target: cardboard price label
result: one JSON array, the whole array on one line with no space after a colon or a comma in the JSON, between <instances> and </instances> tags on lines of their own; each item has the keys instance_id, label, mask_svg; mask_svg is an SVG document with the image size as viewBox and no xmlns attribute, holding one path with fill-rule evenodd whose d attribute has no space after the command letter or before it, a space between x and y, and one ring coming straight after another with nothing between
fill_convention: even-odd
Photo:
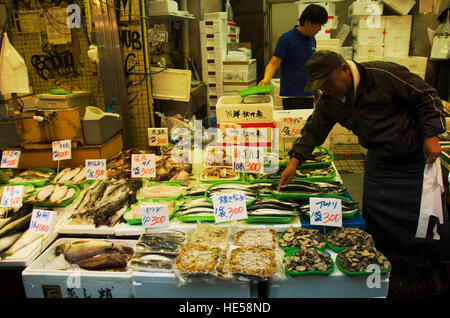
<instances>
[{"instance_id":1,"label":"cardboard price label","mask_svg":"<svg viewBox=\"0 0 450 318\"><path fill-rule=\"evenodd\" d=\"M33 209L32 216L30 223L29 230L34 233L39 234L46 236L53 232L54 227L56 222L56 211L50 211L37 209Z\"/></svg>"},{"instance_id":2,"label":"cardboard price label","mask_svg":"<svg viewBox=\"0 0 450 318\"><path fill-rule=\"evenodd\" d=\"M15 151L3 151L0 168L17 168L19 163L19 159L20 157L21 151L13 150Z\"/></svg>"},{"instance_id":3,"label":"cardboard price label","mask_svg":"<svg viewBox=\"0 0 450 318\"><path fill-rule=\"evenodd\" d=\"M328 198L310 198L310 225L317 225L337 227L342 227L342 203L340 199Z\"/></svg>"},{"instance_id":4,"label":"cardboard price label","mask_svg":"<svg viewBox=\"0 0 450 318\"><path fill-rule=\"evenodd\" d=\"M20 186L5 186L3 192L2 198L0 203L0 207L18 207L22 206L22 202L24 190L24 186L22 185Z\"/></svg>"},{"instance_id":5,"label":"cardboard price label","mask_svg":"<svg viewBox=\"0 0 450 318\"><path fill-rule=\"evenodd\" d=\"M156 228L169 227L169 223L168 206L166 205L160 205L156 204L152 205L148 204L150 205L145 205L141 206L142 222L142 226L145 228Z\"/></svg>"},{"instance_id":6,"label":"cardboard price label","mask_svg":"<svg viewBox=\"0 0 450 318\"><path fill-rule=\"evenodd\" d=\"M84 162L86 162L85 167L86 165L86 179L89 180L103 180L107 178L106 160L104 159L93 159L89 160L89 159Z\"/></svg>"},{"instance_id":7,"label":"cardboard price label","mask_svg":"<svg viewBox=\"0 0 450 318\"><path fill-rule=\"evenodd\" d=\"M156 178L155 159L155 154L132 154L132 178Z\"/></svg>"},{"instance_id":8,"label":"cardboard price label","mask_svg":"<svg viewBox=\"0 0 450 318\"><path fill-rule=\"evenodd\" d=\"M282 126L279 128L281 128L281 132L280 133L282 138L293 137L300 137L302 129L305 123L305 122L302 117L296 118L288 117L284 117L281 122Z\"/></svg>"},{"instance_id":9,"label":"cardboard price label","mask_svg":"<svg viewBox=\"0 0 450 318\"><path fill-rule=\"evenodd\" d=\"M169 144L168 139L168 128L148 128L149 147L150 146L165 146Z\"/></svg>"},{"instance_id":10,"label":"cardboard price label","mask_svg":"<svg viewBox=\"0 0 450 318\"><path fill-rule=\"evenodd\" d=\"M53 161L64 160L70 160L71 158L71 140L62 140L60 141L56 141L52 142L52 147Z\"/></svg>"},{"instance_id":11,"label":"cardboard price label","mask_svg":"<svg viewBox=\"0 0 450 318\"><path fill-rule=\"evenodd\" d=\"M237 220L246 219L248 218L245 197L243 192L234 192L228 194L216 195L212 197L215 214L215 223L227 222Z\"/></svg>"},{"instance_id":12,"label":"cardboard price label","mask_svg":"<svg viewBox=\"0 0 450 318\"><path fill-rule=\"evenodd\" d=\"M262 173L264 169L264 148L258 147L245 147L239 146L235 148L235 154L233 157L233 171L237 172L256 173Z\"/></svg>"}]
</instances>

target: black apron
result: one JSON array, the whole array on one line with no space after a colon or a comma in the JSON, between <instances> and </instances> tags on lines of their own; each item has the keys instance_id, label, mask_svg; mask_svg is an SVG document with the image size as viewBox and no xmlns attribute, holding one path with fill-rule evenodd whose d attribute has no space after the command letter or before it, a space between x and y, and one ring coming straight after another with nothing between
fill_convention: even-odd
<instances>
[{"instance_id":1,"label":"black apron","mask_svg":"<svg viewBox=\"0 0 450 318\"><path fill-rule=\"evenodd\" d=\"M413 154L399 158L393 158L386 160L378 158L375 151L369 151L365 163L364 187L363 192L363 216L366 221L367 232L373 235L376 246L382 251L383 247L389 249L393 248L399 253L427 258L431 261L450 262L450 253L449 220L444 193L442 197L443 204L444 224L441 225L436 217L430 217L426 238L415 238L419 217L425 162L422 150L421 149ZM433 240L433 229L437 222L437 231L440 236L440 240Z\"/></svg>"}]
</instances>

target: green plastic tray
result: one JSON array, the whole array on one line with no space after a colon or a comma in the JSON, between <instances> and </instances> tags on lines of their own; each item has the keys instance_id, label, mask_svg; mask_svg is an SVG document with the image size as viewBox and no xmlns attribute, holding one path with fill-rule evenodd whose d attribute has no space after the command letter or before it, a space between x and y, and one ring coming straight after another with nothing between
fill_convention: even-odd
<instances>
[{"instance_id":1,"label":"green plastic tray","mask_svg":"<svg viewBox=\"0 0 450 318\"><path fill-rule=\"evenodd\" d=\"M284 232L280 234L278 238L279 244L279 245L283 250L287 252L299 250L302 248L300 247L289 247L282 245L280 241L285 232ZM326 242L323 242L325 243L321 246L317 248L322 250L326 248L327 246Z\"/></svg>"},{"instance_id":2,"label":"green plastic tray","mask_svg":"<svg viewBox=\"0 0 450 318\"><path fill-rule=\"evenodd\" d=\"M65 207L72 203L78 196L80 192L80 190L77 186L69 184L63 184L66 186L70 188L74 188L76 191L76 192L75 196L70 199L65 201L58 205L49 203L50 202L39 202L33 203L33 206L38 207Z\"/></svg>"},{"instance_id":3,"label":"green plastic tray","mask_svg":"<svg viewBox=\"0 0 450 318\"><path fill-rule=\"evenodd\" d=\"M239 92L238 93L239 96L244 97L251 95L260 94L265 94L270 93L273 91L274 87L274 85L266 85L262 86L257 86L251 87L247 89L243 90Z\"/></svg>"},{"instance_id":4,"label":"green plastic tray","mask_svg":"<svg viewBox=\"0 0 450 318\"><path fill-rule=\"evenodd\" d=\"M181 221L185 223L198 222L196 221L209 222L215 222L215 216L197 216L193 215L189 216L190 215L183 216L177 215L177 218Z\"/></svg>"},{"instance_id":5,"label":"green plastic tray","mask_svg":"<svg viewBox=\"0 0 450 318\"><path fill-rule=\"evenodd\" d=\"M392 265L388 258L388 261L391 266L387 270L375 271L370 272L366 271L355 272L351 272L344 269L343 266L338 260L337 255L336 258L336 264L339 270L343 273L349 276L356 276L369 275L375 273L379 273L384 275L389 273L392 269ZM379 251L378 252L384 256L386 256L384 254Z\"/></svg>"},{"instance_id":6,"label":"green plastic tray","mask_svg":"<svg viewBox=\"0 0 450 318\"><path fill-rule=\"evenodd\" d=\"M328 166L334 161L334 155L329 149L322 146L318 146L315 148L322 148L326 150L327 152L331 157L332 158L328 161L323 162L305 163L300 164L298 167L299 168L313 167ZM288 164L280 163L280 167L286 167L287 165Z\"/></svg>"},{"instance_id":7,"label":"green plastic tray","mask_svg":"<svg viewBox=\"0 0 450 318\"><path fill-rule=\"evenodd\" d=\"M334 272L335 268L335 264L332 259L331 256L327 252L317 248L313 248L318 252L326 254L329 258L331 262L331 268L327 271L314 271L298 272L294 272L288 271L285 267L285 273L291 276L297 276L318 275L329 275ZM284 258L288 257L293 256L298 249L296 250L292 250L286 253L283 257L283 268L285 263Z\"/></svg>"},{"instance_id":8,"label":"green plastic tray","mask_svg":"<svg viewBox=\"0 0 450 318\"><path fill-rule=\"evenodd\" d=\"M142 219L140 218L126 218L127 213L131 211L131 208L127 208L123 216L124 220L130 225L142 225ZM168 198L167 199L163 198L159 199L155 198L156 199L149 198L147 199L139 199L137 203L142 202L150 202L157 203L163 201L167 201L165 202L171 201L175 201L177 200ZM171 220L174 216L175 215L178 208L176 202L174 204L174 211L170 214L169 215L169 220Z\"/></svg>"},{"instance_id":9,"label":"green plastic tray","mask_svg":"<svg viewBox=\"0 0 450 318\"><path fill-rule=\"evenodd\" d=\"M332 245L328 240L328 235L334 231L338 230L337 229L333 229L333 230L327 232L325 237L325 241L327 245L328 248L337 253L339 253L344 250L348 248L352 248L354 246L339 247ZM372 241L371 247L374 247L375 243L376 242Z\"/></svg>"},{"instance_id":10,"label":"green plastic tray","mask_svg":"<svg viewBox=\"0 0 450 318\"><path fill-rule=\"evenodd\" d=\"M32 184L33 185L36 187L42 187L46 185L50 180L50 179L54 179L51 177L47 180L43 180L38 182L34 182L16 183L9 183L6 185L18 185L16 184L28 185ZM41 170L47 172L51 172L54 174L55 174L55 170L50 168L34 168L29 170Z\"/></svg>"},{"instance_id":11,"label":"green plastic tray","mask_svg":"<svg viewBox=\"0 0 450 318\"><path fill-rule=\"evenodd\" d=\"M245 221L248 223L280 223L285 224L290 223L297 218L293 216L285 217L275 217L255 216L248 216L248 217Z\"/></svg>"}]
</instances>

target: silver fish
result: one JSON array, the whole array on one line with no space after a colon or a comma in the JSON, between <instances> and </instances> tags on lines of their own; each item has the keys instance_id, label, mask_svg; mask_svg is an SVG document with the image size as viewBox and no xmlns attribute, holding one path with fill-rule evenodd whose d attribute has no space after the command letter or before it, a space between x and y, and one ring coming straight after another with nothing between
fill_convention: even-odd
<instances>
[{"instance_id":1,"label":"silver fish","mask_svg":"<svg viewBox=\"0 0 450 318\"><path fill-rule=\"evenodd\" d=\"M194 208L183 211L177 211L178 215L187 215L194 214L205 213L210 213L214 214L214 209L212 208Z\"/></svg>"},{"instance_id":2,"label":"silver fish","mask_svg":"<svg viewBox=\"0 0 450 318\"><path fill-rule=\"evenodd\" d=\"M298 215L296 212L272 209L257 209L259 210L249 211L247 212L249 216L292 216L296 216Z\"/></svg>"}]
</instances>

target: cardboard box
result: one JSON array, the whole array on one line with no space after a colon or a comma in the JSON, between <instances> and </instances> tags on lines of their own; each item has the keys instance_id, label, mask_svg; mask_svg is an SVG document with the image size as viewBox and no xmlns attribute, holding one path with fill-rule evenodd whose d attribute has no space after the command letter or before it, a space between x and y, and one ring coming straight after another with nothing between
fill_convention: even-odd
<instances>
[{"instance_id":1,"label":"cardboard box","mask_svg":"<svg viewBox=\"0 0 450 318\"><path fill-rule=\"evenodd\" d=\"M407 15L411 10L414 6L416 2L415 0L384 0L383 3L388 7L393 10L397 13L403 15Z\"/></svg>"},{"instance_id":2,"label":"cardboard box","mask_svg":"<svg viewBox=\"0 0 450 318\"><path fill-rule=\"evenodd\" d=\"M224 84L231 82L247 82L256 81L257 71L256 67L257 67L256 59L251 59L247 61L223 61L223 78Z\"/></svg>"},{"instance_id":3,"label":"cardboard box","mask_svg":"<svg viewBox=\"0 0 450 318\"><path fill-rule=\"evenodd\" d=\"M73 167L83 165L84 167L86 159L110 159L122 150L123 146L122 134L119 133L101 145L88 145L80 147L74 147L72 144L72 159L69 160L53 161L52 156L51 143L48 149L40 149L30 150L22 149L18 169L39 168L45 167L50 168L57 168L59 161L60 168Z\"/></svg>"},{"instance_id":4,"label":"cardboard box","mask_svg":"<svg viewBox=\"0 0 450 318\"><path fill-rule=\"evenodd\" d=\"M82 120L82 124L85 144L88 145L99 145L104 143L123 129L123 125L122 120L116 117L105 116L98 120Z\"/></svg>"},{"instance_id":5,"label":"cardboard box","mask_svg":"<svg viewBox=\"0 0 450 318\"><path fill-rule=\"evenodd\" d=\"M382 15L383 13L383 5L382 3L372 2L353 2L348 8L348 17L359 16L378 15Z\"/></svg>"}]
</instances>

